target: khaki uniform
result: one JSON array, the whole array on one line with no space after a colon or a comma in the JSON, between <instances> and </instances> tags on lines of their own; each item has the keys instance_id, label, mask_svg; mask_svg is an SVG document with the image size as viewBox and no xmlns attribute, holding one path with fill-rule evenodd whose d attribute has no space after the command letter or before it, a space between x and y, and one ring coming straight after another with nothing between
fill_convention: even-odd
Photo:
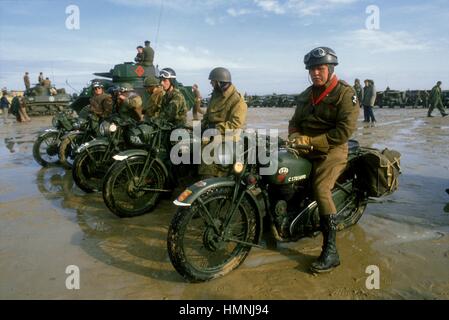
<instances>
[{"instance_id":1,"label":"khaki uniform","mask_svg":"<svg viewBox=\"0 0 449 320\"><path fill-rule=\"evenodd\" d=\"M435 107L439 110L442 115L445 115L444 106L442 100L442 96L441 89L439 86L435 85L432 89L430 95L430 106L428 110L428 116L430 116L433 111Z\"/></svg>"},{"instance_id":2,"label":"khaki uniform","mask_svg":"<svg viewBox=\"0 0 449 320\"><path fill-rule=\"evenodd\" d=\"M231 84L229 88L224 93L214 90L209 105L201 123L203 130L214 128L218 130L223 137L226 130L234 130L234 139L237 140L240 132L246 124L247 106L242 96L237 91L234 85ZM203 176L222 176L228 174L220 164L212 164L208 165L203 163L199 167L199 174Z\"/></svg>"},{"instance_id":3,"label":"khaki uniform","mask_svg":"<svg viewBox=\"0 0 449 320\"><path fill-rule=\"evenodd\" d=\"M51 86L51 81L47 79L45 79L44 81L43 79L42 86L50 88Z\"/></svg>"},{"instance_id":4,"label":"khaki uniform","mask_svg":"<svg viewBox=\"0 0 449 320\"><path fill-rule=\"evenodd\" d=\"M162 98L159 117L160 118L167 121L176 126L185 125L187 120L187 113L188 109L186 101L183 94L176 88L169 92L166 92Z\"/></svg>"},{"instance_id":5,"label":"khaki uniform","mask_svg":"<svg viewBox=\"0 0 449 320\"><path fill-rule=\"evenodd\" d=\"M160 113L161 105L164 94L164 90L160 87L156 87L153 91L152 95L151 93L150 95L146 90L143 96L143 111L145 118L151 118L158 117Z\"/></svg>"},{"instance_id":6,"label":"khaki uniform","mask_svg":"<svg viewBox=\"0 0 449 320\"><path fill-rule=\"evenodd\" d=\"M109 116L112 112L113 108L112 97L108 94L104 93L102 94L93 96L90 100L90 108L91 112L98 116L100 118L105 118Z\"/></svg>"},{"instance_id":7,"label":"khaki uniform","mask_svg":"<svg viewBox=\"0 0 449 320\"><path fill-rule=\"evenodd\" d=\"M41 85L43 85L44 79L43 75L39 75L38 79L38 83Z\"/></svg>"},{"instance_id":8,"label":"khaki uniform","mask_svg":"<svg viewBox=\"0 0 449 320\"><path fill-rule=\"evenodd\" d=\"M24 82L26 89L26 90L30 89L30 80L28 75L25 75L24 78Z\"/></svg>"},{"instance_id":9,"label":"khaki uniform","mask_svg":"<svg viewBox=\"0 0 449 320\"><path fill-rule=\"evenodd\" d=\"M149 46L145 46L143 50L144 57L143 55L143 60L141 63L145 66L151 66L153 65L154 57L154 49Z\"/></svg>"},{"instance_id":10,"label":"khaki uniform","mask_svg":"<svg viewBox=\"0 0 449 320\"><path fill-rule=\"evenodd\" d=\"M192 90L195 96L195 102L194 106L192 110L193 116L193 120L198 120L198 113L204 114L204 113L201 109L202 98L200 92L198 88Z\"/></svg>"},{"instance_id":11,"label":"khaki uniform","mask_svg":"<svg viewBox=\"0 0 449 320\"><path fill-rule=\"evenodd\" d=\"M359 112L359 105L353 88L343 81L339 81L336 87L316 106L312 105L312 95L317 98L326 88L316 89L312 86L308 88L299 96L298 105L292 118L289 123L289 134L297 133L311 137L311 144L316 150L304 156L313 163L313 170L312 174L314 195L318 205L320 215L336 214L336 208L332 198L331 191L336 181L346 167L348 152L347 142L356 129ZM330 82L323 87L328 87Z\"/></svg>"},{"instance_id":12,"label":"khaki uniform","mask_svg":"<svg viewBox=\"0 0 449 320\"><path fill-rule=\"evenodd\" d=\"M223 93L214 90L209 105L202 121L202 129L215 128L224 136L226 129L234 130L243 128L246 122L247 109L247 105L242 96L237 91L234 85L232 83L229 88Z\"/></svg>"},{"instance_id":13,"label":"khaki uniform","mask_svg":"<svg viewBox=\"0 0 449 320\"><path fill-rule=\"evenodd\" d=\"M118 105L118 111L120 115L126 118L128 117L132 118L137 121L141 121L142 119L142 99L138 94L134 92L129 92L131 93L127 93L127 96L125 100Z\"/></svg>"}]
</instances>

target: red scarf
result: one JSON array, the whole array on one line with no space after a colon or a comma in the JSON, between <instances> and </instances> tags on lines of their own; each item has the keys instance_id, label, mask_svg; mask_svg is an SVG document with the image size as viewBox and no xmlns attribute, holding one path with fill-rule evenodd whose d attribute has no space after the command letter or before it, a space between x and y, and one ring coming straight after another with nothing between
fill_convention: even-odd
<instances>
[{"instance_id":1,"label":"red scarf","mask_svg":"<svg viewBox=\"0 0 449 320\"><path fill-rule=\"evenodd\" d=\"M316 99L314 99L313 92L313 90L311 95L312 105L314 106L318 105L324 98L325 97L336 87L338 83L338 79L336 75L334 75L329 86L325 89L323 93Z\"/></svg>"}]
</instances>

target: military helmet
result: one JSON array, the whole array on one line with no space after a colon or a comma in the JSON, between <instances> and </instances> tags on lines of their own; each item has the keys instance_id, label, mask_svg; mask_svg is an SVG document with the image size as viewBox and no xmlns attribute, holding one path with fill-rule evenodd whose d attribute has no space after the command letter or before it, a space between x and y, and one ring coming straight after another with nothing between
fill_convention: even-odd
<instances>
[{"instance_id":1,"label":"military helmet","mask_svg":"<svg viewBox=\"0 0 449 320\"><path fill-rule=\"evenodd\" d=\"M147 76L144 80L144 87L158 86L160 84L158 79L155 77L151 75L152 76Z\"/></svg>"},{"instance_id":2,"label":"military helmet","mask_svg":"<svg viewBox=\"0 0 449 320\"><path fill-rule=\"evenodd\" d=\"M126 92L131 91L133 90L133 86L129 83L122 83L120 86L120 87L119 91L122 92Z\"/></svg>"},{"instance_id":3,"label":"military helmet","mask_svg":"<svg viewBox=\"0 0 449 320\"><path fill-rule=\"evenodd\" d=\"M94 88L101 87L99 88L104 88L104 85L99 81L93 81L92 83L92 87Z\"/></svg>"},{"instance_id":4,"label":"military helmet","mask_svg":"<svg viewBox=\"0 0 449 320\"><path fill-rule=\"evenodd\" d=\"M338 65L338 58L335 52L335 51L330 48L326 47L317 47L312 50L304 56L304 62L306 69L311 69L309 68L313 66L326 64L329 65L334 65L334 66Z\"/></svg>"},{"instance_id":5,"label":"military helmet","mask_svg":"<svg viewBox=\"0 0 449 320\"><path fill-rule=\"evenodd\" d=\"M171 68L165 68L160 71L159 76L160 79L176 79L176 72Z\"/></svg>"},{"instance_id":6,"label":"military helmet","mask_svg":"<svg viewBox=\"0 0 449 320\"><path fill-rule=\"evenodd\" d=\"M228 69L221 67L216 67L210 72L208 80L213 80L221 82L232 82L231 75L231 74Z\"/></svg>"}]
</instances>

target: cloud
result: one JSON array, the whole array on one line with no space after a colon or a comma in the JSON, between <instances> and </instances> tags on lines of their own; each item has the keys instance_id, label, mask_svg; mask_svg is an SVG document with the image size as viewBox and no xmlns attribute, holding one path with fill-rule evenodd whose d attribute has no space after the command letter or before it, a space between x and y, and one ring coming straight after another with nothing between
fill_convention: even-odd
<instances>
[{"instance_id":1,"label":"cloud","mask_svg":"<svg viewBox=\"0 0 449 320\"><path fill-rule=\"evenodd\" d=\"M251 14L249 13L253 12L247 9L240 9L231 8L227 9L227 12L230 16L235 17L241 16L244 15Z\"/></svg>"},{"instance_id":2,"label":"cloud","mask_svg":"<svg viewBox=\"0 0 449 320\"><path fill-rule=\"evenodd\" d=\"M411 34L405 31L386 32L378 30L374 30L360 29L361 30L352 31L346 34L340 41L348 41L352 45L356 44L360 47L368 50L374 53L394 52L401 51L409 51L426 50L431 46L428 42L417 39Z\"/></svg>"},{"instance_id":3,"label":"cloud","mask_svg":"<svg viewBox=\"0 0 449 320\"><path fill-rule=\"evenodd\" d=\"M254 0L254 3L264 11L271 12L279 15L288 14L293 14L301 16L305 16L318 15L323 11L328 10L335 8L339 6L347 5L358 1L360 0L313 0L287 0L283 2L276 0Z\"/></svg>"},{"instance_id":4,"label":"cloud","mask_svg":"<svg viewBox=\"0 0 449 320\"><path fill-rule=\"evenodd\" d=\"M255 4L261 8L265 11L274 13L279 15L285 13L285 9L283 5L282 5L276 0L254 0Z\"/></svg>"}]
</instances>

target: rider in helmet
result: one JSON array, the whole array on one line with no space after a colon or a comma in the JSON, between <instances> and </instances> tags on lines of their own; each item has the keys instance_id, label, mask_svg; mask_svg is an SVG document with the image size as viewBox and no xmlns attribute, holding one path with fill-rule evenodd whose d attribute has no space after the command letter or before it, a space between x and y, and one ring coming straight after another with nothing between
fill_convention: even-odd
<instances>
[{"instance_id":1,"label":"rider in helmet","mask_svg":"<svg viewBox=\"0 0 449 320\"><path fill-rule=\"evenodd\" d=\"M99 128L99 123L105 118L109 116L112 112L113 108L113 104L111 95L104 92L104 86L102 82L95 79L92 83L92 96L90 99L90 104L89 110L91 113L91 117L93 129L96 130Z\"/></svg>"},{"instance_id":2,"label":"rider in helmet","mask_svg":"<svg viewBox=\"0 0 449 320\"><path fill-rule=\"evenodd\" d=\"M144 79L144 85L145 91L143 95L143 111L145 118L151 118L159 116L162 99L164 95L164 91L160 85L160 81L154 76L150 75Z\"/></svg>"},{"instance_id":3,"label":"rider in helmet","mask_svg":"<svg viewBox=\"0 0 449 320\"><path fill-rule=\"evenodd\" d=\"M292 118L289 123L289 140L297 144L313 146L312 152L304 151L303 156L309 159L313 165L312 172L314 197L317 202L320 216L320 229L323 235L323 241L322 252L317 261L312 264L311 269L315 273L327 272L338 266L340 262L336 244L336 232L337 228L336 217L337 211L331 193L337 179L346 167L348 155L348 140L355 131L359 112L359 103L353 88L345 82L337 78L334 68L338 63L338 58L333 49L326 47L317 47L304 56L304 63L312 83L298 98L298 105Z\"/></svg>"},{"instance_id":4,"label":"rider in helmet","mask_svg":"<svg viewBox=\"0 0 449 320\"><path fill-rule=\"evenodd\" d=\"M185 125L187 120L187 113L188 109L186 101L182 93L176 88L177 84L175 71L171 68L165 68L160 71L159 78L160 82L165 94L162 99L160 113L159 118L172 124L176 126Z\"/></svg>"},{"instance_id":5,"label":"rider in helmet","mask_svg":"<svg viewBox=\"0 0 449 320\"><path fill-rule=\"evenodd\" d=\"M247 105L242 96L232 83L231 73L228 69L221 67L212 69L209 75L209 79L213 89L210 101L205 114L201 122L202 130L213 129L217 130L217 135L229 137L234 141L238 141L241 130L245 126L247 110ZM212 176L222 176L228 173L220 164L209 164L202 163L199 168L199 174L204 178ZM208 143L206 138L205 143Z\"/></svg>"},{"instance_id":6,"label":"rider in helmet","mask_svg":"<svg viewBox=\"0 0 449 320\"><path fill-rule=\"evenodd\" d=\"M117 100L118 106L117 104L119 114L124 117L130 117L137 121L143 120L142 109L142 100L140 96L135 92L133 86L128 83L122 83L119 88L118 93Z\"/></svg>"}]
</instances>

